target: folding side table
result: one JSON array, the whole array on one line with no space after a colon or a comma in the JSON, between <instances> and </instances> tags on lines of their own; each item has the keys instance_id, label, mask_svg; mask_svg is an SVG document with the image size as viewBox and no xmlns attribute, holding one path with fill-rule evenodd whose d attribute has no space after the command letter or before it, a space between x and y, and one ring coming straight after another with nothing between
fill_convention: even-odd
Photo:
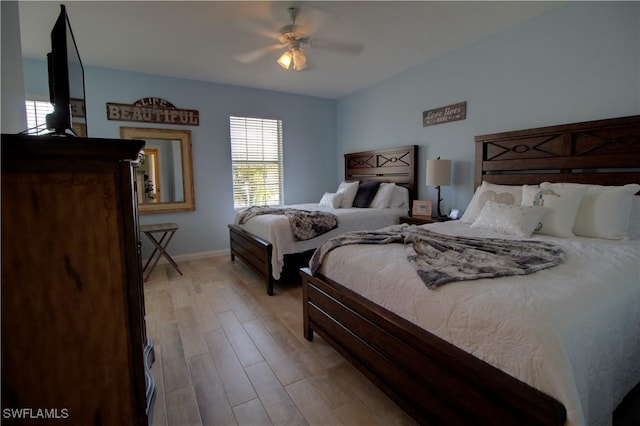
<instances>
[{"instance_id":1,"label":"folding side table","mask_svg":"<svg viewBox=\"0 0 640 426\"><path fill-rule=\"evenodd\" d=\"M148 279L159 260L160 256L164 256L173 267L182 275L182 273L176 263L167 252L166 249L174 234L179 228L177 224L173 223L161 223L159 224L140 225L140 229L155 246L151 255L143 267L144 280ZM155 236L154 237L153 233L163 233L158 241Z\"/></svg>"}]
</instances>

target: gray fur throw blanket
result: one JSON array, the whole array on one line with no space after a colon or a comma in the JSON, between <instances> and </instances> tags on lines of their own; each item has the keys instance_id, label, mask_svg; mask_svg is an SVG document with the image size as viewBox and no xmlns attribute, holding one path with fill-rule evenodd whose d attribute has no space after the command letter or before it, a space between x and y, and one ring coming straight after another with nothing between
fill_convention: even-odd
<instances>
[{"instance_id":1,"label":"gray fur throw blanket","mask_svg":"<svg viewBox=\"0 0 640 426\"><path fill-rule=\"evenodd\" d=\"M395 243L404 244L408 262L416 269L418 275L429 289L435 289L444 284L455 281L529 274L561 264L564 260L564 252L559 247L546 242L531 240L526 241L453 236L444 235L413 225L402 224L390 226L376 231L355 231L342 234L327 241L314 252L309 264L312 274L316 273L325 257L332 249L349 244L386 244Z\"/></svg>"},{"instance_id":2,"label":"gray fur throw blanket","mask_svg":"<svg viewBox=\"0 0 640 426\"><path fill-rule=\"evenodd\" d=\"M276 215L286 215L288 219L294 239L297 241L302 241L311 239L330 231L338 227L338 219L336 215L327 212L303 210L288 208L283 208L264 206L252 206L240 212L238 219L238 224L243 224L253 217L259 215L269 214Z\"/></svg>"}]
</instances>

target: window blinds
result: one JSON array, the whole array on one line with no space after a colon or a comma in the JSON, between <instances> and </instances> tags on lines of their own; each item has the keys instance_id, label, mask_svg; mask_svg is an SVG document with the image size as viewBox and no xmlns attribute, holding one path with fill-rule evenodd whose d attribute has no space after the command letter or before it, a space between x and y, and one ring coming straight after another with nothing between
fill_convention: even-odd
<instances>
[{"instance_id":1,"label":"window blinds","mask_svg":"<svg viewBox=\"0 0 640 426\"><path fill-rule=\"evenodd\" d=\"M275 205L282 204L283 199L282 168L282 120L230 116L230 134L232 157L234 208L240 208L255 205Z\"/></svg>"},{"instance_id":2,"label":"window blinds","mask_svg":"<svg viewBox=\"0 0 640 426\"><path fill-rule=\"evenodd\" d=\"M54 111L54 107L49 101L26 100L25 103L28 134L39 134L47 131L46 126L46 115Z\"/></svg>"}]
</instances>

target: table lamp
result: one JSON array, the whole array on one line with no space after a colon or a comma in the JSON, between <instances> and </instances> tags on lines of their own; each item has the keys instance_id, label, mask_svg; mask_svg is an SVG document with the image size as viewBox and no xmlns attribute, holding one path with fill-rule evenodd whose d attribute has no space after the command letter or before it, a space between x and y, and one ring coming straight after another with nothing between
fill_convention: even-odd
<instances>
[{"instance_id":1,"label":"table lamp","mask_svg":"<svg viewBox=\"0 0 640 426\"><path fill-rule=\"evenodd\" d=\"M445 186L450 184L451 170L451 160L443 160L438 157L437 159L427 160L426 169L426 185L431 186L436 186L437 190L437 217L442 219L441 208L441 186Z\"/></svg>"}]
</instances>

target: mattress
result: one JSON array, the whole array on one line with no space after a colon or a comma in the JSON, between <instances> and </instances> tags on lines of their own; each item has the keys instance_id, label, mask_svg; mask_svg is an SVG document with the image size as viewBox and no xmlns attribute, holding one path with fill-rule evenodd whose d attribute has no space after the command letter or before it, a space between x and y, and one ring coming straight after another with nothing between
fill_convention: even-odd
<instances>
[{"instance_id":1,"label":"mattress","mask_svg":"<svg viewBox=\"0 0 640 426\"><path fill-rule=\"evenodd\" d=\"M300 253L317 248L325 241L344 232L360 230L372 230L398 223L399 217L407 214L407 208L388 208L384 209L368 208L344 208L334 209L311 203L284 206L304 210L330 212L338 217L338 228L312 239L304 241L295 241L293 237L287 217L283 215L262 215L253 217L243 225L239 225L237 215L234 223L247 231L272 243L272 270L274 279L279 279L284 265L284 254Z\"/></svg>"},{"instance_id":2,"label":"mattress","mask_svg":"<svg viewBox=\"0 0 640 426\"><path fill-rule=\"evenodd\" d=\"M328 254L319 272L428 331L560 401L567 408L568 425L611 425L611 414L624 396L640 379L640 240L616 241L576 237L564 239L534 235L534 239L552 242L562 247L566 254L565 263L530 275L449 283L435 290L428 290L406 259L402 244L341 246ZM478 229L457 221L424 225L437 232L453 235L501 238L506 236Z\"/></svg>"}]
</instances>

